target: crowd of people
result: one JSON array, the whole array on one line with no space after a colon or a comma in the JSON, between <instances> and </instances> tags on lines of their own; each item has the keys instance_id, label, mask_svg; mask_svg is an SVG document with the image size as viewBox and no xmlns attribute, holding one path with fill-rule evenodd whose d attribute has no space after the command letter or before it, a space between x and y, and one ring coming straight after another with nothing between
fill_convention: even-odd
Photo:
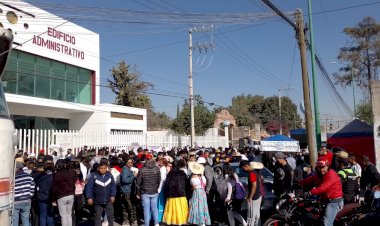
<instances>
[{"instance_id":1,"label":"crowd of people","mask_svg":"<svg viewBox=\"0 0 380 226\"><path fill-rule=\"evenodd\" d=\"M272 153L264 153L259 150L247 147L238 150L230 146L226 148L187 148L156 152L141 148L134 151L117 150L106 148L96 150L85 147L74 156L70 148L65 156L60 157L55 153L48 154L42 149L37 156L21 152L16 155L16 166L13 225L18 226L21 221L23 226L34 225L48 226L60 224L64 226L78 225L84 221L93 221L96 226L105 225L111 226L118 222L123 225L205 225L229 225L234 226L236 222L241 225L260 225L260 208L265 195L262 171L264 166L273 172L273 194L279 199L283 193L308 194L326 203L323 220L324 225L331 225L336 215L342 208L343 204L359 202L367 189L371 189L380 182L380 175L375 167L366 156L362 156L364 170L356 161L355 155L342 151L333 154L327 147L321 148L314 172L307 150L292 154L280 152ZM242 174L246 178L246 182L242 182ZM239 170L246 172L246 174L239 173ZM238 166L238 171L233 166Z\"/></svg>"}]
</instances>

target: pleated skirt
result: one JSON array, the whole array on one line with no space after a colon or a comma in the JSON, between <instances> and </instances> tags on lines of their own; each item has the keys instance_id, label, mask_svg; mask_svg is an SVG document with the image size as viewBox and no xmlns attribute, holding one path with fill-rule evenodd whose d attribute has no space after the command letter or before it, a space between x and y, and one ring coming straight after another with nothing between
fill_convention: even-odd
<instances>
[{"instance_id":1,"label":"pleated skirt","mask_svg":"<svg viewBox=\"0 0 380 226\"><path fill-rule=\"evenodd\" d=\"M167 198L165 208L164 214L162 222L167 224L168 225L185 225L187 224L188 214L188 205L186 197L180 197L176 198Z\"/></svg>"}]
</instances>

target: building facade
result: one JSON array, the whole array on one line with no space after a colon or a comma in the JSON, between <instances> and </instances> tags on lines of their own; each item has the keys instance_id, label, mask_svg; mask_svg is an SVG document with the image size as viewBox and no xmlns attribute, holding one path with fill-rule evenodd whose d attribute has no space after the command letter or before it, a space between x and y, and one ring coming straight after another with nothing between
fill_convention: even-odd
<instances>
[{"instance_id":1,"label":"building facade","mask_svg":"<svg viewBox=\"0 0 380 226\"><path fill-rule=\"evenodd\" d=\"M0 26L12 30L14 37L13 49L11 53L2 79L2 83L10 111L17 129L95 130L118 131L128 132L128 131L145 133L147 128L146 109L141 109L100 103L100 60L99 35L93 32L64 19L24 2L17 0L8 0L0 2Z\"/></svg>"}]
</instances>

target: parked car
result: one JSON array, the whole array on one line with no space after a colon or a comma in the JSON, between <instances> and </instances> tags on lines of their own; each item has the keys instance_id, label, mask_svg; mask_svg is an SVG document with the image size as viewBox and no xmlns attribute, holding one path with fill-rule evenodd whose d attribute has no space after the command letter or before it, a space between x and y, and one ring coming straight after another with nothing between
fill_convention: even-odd
<instances>
[{"instance_id":1,"label":"parked car","mask_svg":"<svg viewBox=\"0 0 380 226\"><path fill-rule=\"evenodd\" d=\"M273 174L270 170L265 167L262 170L263 182L264 188L264 192L262 204L261 209L263 211L272 210L274 206L275 196L273 190ZM243 184L246 189L247 194L248 196L248 173L239 167L239 163L229 163L230 165L238 176L239 177L239 181ZM218 164L212 167L215 168L219 167L223 168L223 164ZM246 203L244 203L242 208L246 210Z\"/></svg>"},{"instance_id":2,"label":"parked car","mask_svg":"<svg viewBox=\"0 0 380 226\"><path fill-rule=\"evenodd\" d=\"M274 205L275 199L276 198L273 191L273 173L265 167L262 170L263 181L264 187L264 192L261 209L263 211L270 211L272 210ZM247 192L248 180L248 173L243 170L243 169L239 168L239 163L230 163L231 166L239 177L240 182L243 184Z\"/></svg>"}]
</instances>

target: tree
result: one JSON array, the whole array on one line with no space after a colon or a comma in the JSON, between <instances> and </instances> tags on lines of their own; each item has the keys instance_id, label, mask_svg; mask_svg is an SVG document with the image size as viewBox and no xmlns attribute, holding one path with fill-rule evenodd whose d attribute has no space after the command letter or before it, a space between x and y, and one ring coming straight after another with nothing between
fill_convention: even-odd
<instances>
[{"instance_id":1,"label":"tree","mask_svg":"<svg viewBox=\"0 0 380 226\"><path fill-rule=\"evenodd\" d=\"M152 86L151 84L140 80L141 74L142 73L138 72L136 66L132 66L128 64L123 60L119 62L118 66L111 69L111 79L106 79L108 80L108 84L113 92L116 94L115 104L119 105L135 107L140 108L144 108L150 110L152 109L152 104L149 96L143 92L147 90Z\"/></svg>"},{"instance_id":2,"label":"tree","mask_svg":"<svg viewBox=\"0 0 380 226\"><path fill-rule=\"evenodd\" d=\"M348 27L343 30L344 33L349 36L350 40L347 46L340 49L340 53L338 57L338 61L346 63L346 66L340 68L338 72L334 74L336 82L344 87L352 85L353 79L357 86L361 88L363 92L364 101L371 101L371 89L370 84L372 80L377 80L377 69L380 65L380 24L377 23L373 17L366 17L354 27Z\"/></svg>"},{"instance_id":3,"label":"tree","mask_svg":"<svg viewBox=\"0 0 380 226\"><path fill-rule=\"evenodd\" d=\"M278 133L280 124L279 117L279 109L278 96L274 96L265 98L263 96L255 95L240 95L232 98L232 105L230 109L231 114L234 116L238 126L248 126L253 128L255 123L261 123L266 130L272 134ZM282 106L281 109L282 116L281 119L281 123L284 134L291 128L300 128L301 124L301 119L297 112L297 106L292 102L290 98L286 97L281 97Z\"/></svg>"},{"instance_id":4,"label":"tree","mask_svg":"<svg viewBox=\"0 0 380 226\"><path fill-rule=\"evenodd\" d=\"M201 96L196 96L193 98L197 101L194 101L194 116L195 132L197 135L201 135L205 133L207 129L211 128L214 124L215 116L203 103ZM190 110L189 101L185 100L182 110L177 118L173 122L171 128L176 132L182 134L187 134L187 135L191 134Z\"/></svg>"},{"instance_id":5,"label":"tree","mask_svg":"<svg viewBox=\"0 0 380 226\"><path fill-rule=\"evenodd\" d=\"M153 130L160 130L169 129L171 125L172 121L170 117L164 112L156 112L152 110L148 110L148 115L147 120L148 126L148 130L152 131Z\"/></svg>"},{"instance_id":6,"label":"tree","mask_svg":"<svg viewBox=\"0 0 380 226\"><path fill-rule=\"evenodd\" d=\"M362 120L366 122L371 125L373 125L373 115L371 103L369 102L362 101L357 107L356 110L356 114L357 118Z\"/></svg>"},{"instance_id":7,"label":"tree","mask_svg":"<svg viewBox=\"0 0 380 226\"><path fill-rule=\"evenodd\" d=\"M259 95L252 96L251 94L245 95L243 94L232 98L232 104L229 110L230 112L234 117L236 121L237 126L248 126L253 129L255 123L256 123L260 122L259 117L259 111L254 110L259 109L264 98L263 96L257 96Z\"/></svg>"}]
</instances>

